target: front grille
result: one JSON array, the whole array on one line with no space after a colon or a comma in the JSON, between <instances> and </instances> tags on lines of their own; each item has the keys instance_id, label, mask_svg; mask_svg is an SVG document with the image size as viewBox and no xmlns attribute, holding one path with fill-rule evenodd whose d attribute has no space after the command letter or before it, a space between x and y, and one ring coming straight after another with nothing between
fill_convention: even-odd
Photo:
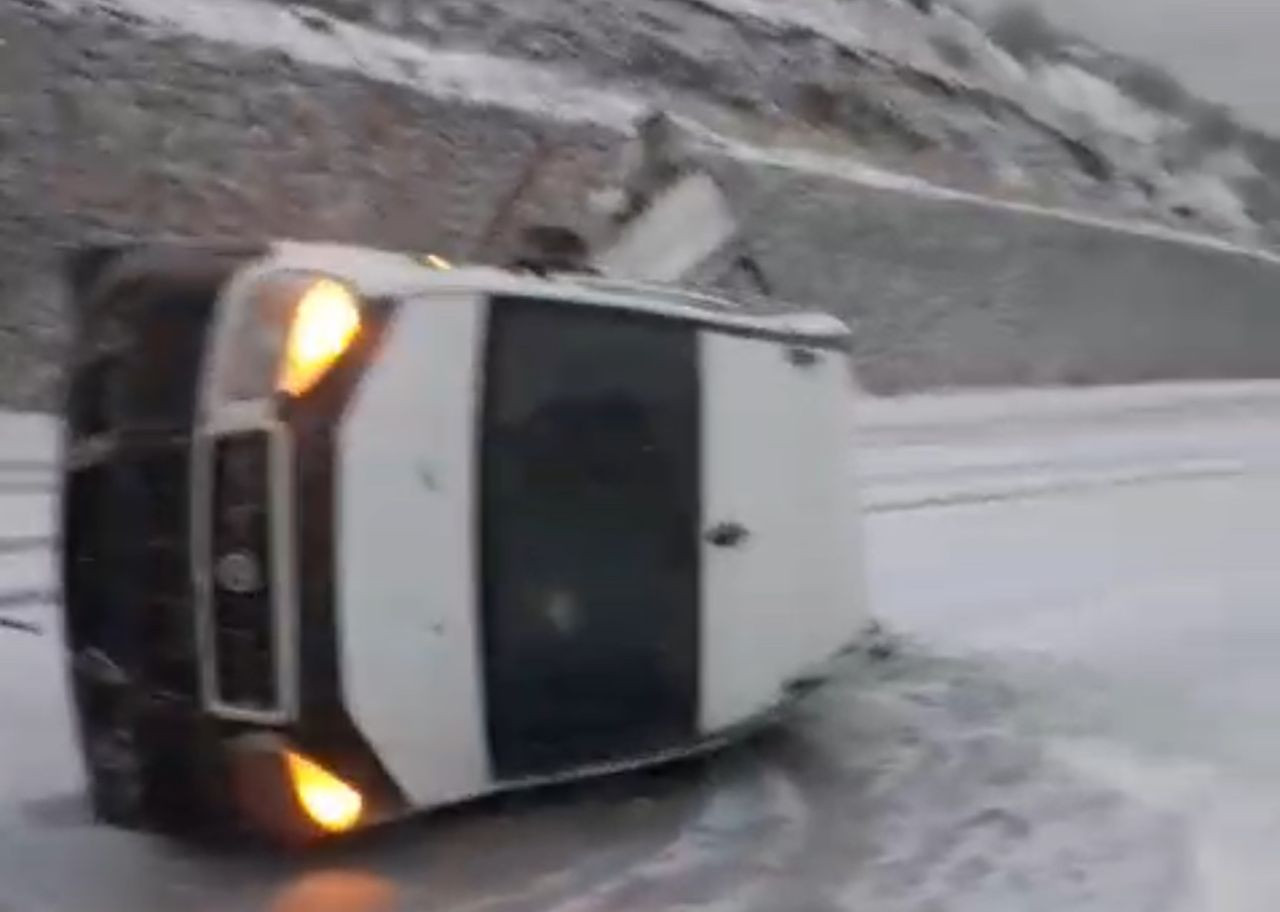
<instances>
[{"instance_id":1,"label":"front grille","mask_svg":"<svg viewBox=\"0 0 1280 912\"><path fill-rule=\"evenodd\" d=\"M228 255L157 247L124 253L103 267L103 276L76 287L74 342L67 397L63 537L65 608L69 645L74 655L93 654L89 668L117 667L141 693L167 699L196 697L194 593L190 570L189 466L201 367L218 294L240 260Z\"/></svg>"},{"instance_id":2,"label":"front grille","mask_svg":"<svg viewBox=\"0 0 1280 912\"><path fill-rule=\"evenodd\" d=\"M220 289L242 261L242 255L159 247L128 250L96 259L91 274L73 274L74 333L66 399L62 538L64 622L78 719L95 808L105 818L121 823L139 823L164 806L182 815L192 802L178 800L179 792L202 793L194 765L180 759L199 753L193 732L200 726L200 697L190 517L192 444L204 354Z\"/></svg>"},{"instance_id":3,"label":"front grille","mask_svg":"<svg viewBox=\"0 0 1280 912\"><path fill-rule=\"evenodd\" d=\"M151 451L134 462L138 491L147 511L146 538L139 543L137 571L141 590L139 633L144 676L158 694L189 696L196 690L193 595L190 577L189 526L189 458L186 446L166 450Z\"/></svg>"},{"instance_id":4,"label":"front grille","mask_svg":"<svg viewBox=\"0 0 1280 912\"><path fill-rule=\"evenodd\" d=\"M134 447L118 446L102 461L69 473L65 495L66 525L63 548L66 619L69 646L75 656L97 650L146 695L157 700L193 699L196 691L195 650L188 542L188 451L183 445Z\"/></svg>"},{"instance_id":5,"label":"front grille","mask_svg":"<svg viewBox=\"0 0 1280 912\"><path fill-rule=\"evenodd\" d=\"M162 432L119 420L119 411L91 404L76 418L92 417L88 424L71 421L63 523L64 596L69 645L75 655L95 649L116 665L143 692L156 699L191 699L196 693L194 620L189 545L189 434ZM118 391L109 386L81 394L80 404L109 399Z\"/></svg>"},{"instance_id":6,"label":"front grille","mask_svg":"<svg viewBox=\"0 0 1280 912\"><path fill-rule=\"evenodd\" d=\"M264 432L251 432L222 437L216 443L214 455L214 500L212 546L212 623L216 690L220 702L250 709L271 709L278 701L275 671L275 630L269 525L269 438Z\"/></svg>"}]
</instances>

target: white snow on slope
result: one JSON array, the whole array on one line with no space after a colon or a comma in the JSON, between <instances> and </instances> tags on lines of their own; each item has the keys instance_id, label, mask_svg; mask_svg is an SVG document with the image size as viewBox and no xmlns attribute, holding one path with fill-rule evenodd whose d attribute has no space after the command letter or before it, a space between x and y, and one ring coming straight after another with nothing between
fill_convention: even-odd
<instances>
[{"instance_id":1,"label":"white snow on slope","mask_svg":"<svg viewBox=\"0 0 1280 912\"><path fill-rule=\"evenodd\" d=\"M1082 116L1094 127L1138 143L1153 142L1167 126L1166 119L1128 97L1110 82L1069 64L1054 64L1036 68L1031 76L1045 93L1066 110Z\"/></svg>"},{"instance_id":2,"label":"white snow on slope","mask_svg":"<svg viewBox=\"0 0 1280 912\"><path fill-rule=\"evenodd\" d=\"M644 104L617 91L605 92L541 66L469 52L440 49L342 21L311 10L301 15L279 5L247 0L47 0L70 16L116 11L142 26L168 33L187 34L251 50L277 50L302 63L354 72L375 80L400 85L440 98L464 98L479 104L520 111L569 122L591 122L624 129L644 110Z\"/></svg>"},{"instance_id":3,"label":"white snow on slope","mask_svg":"<svg viewBox=\"0 0 1280 912\"><path fill-rule=\"evenodd\" d=\"M1157 189L1160 203L1171 210L1178 208L1192 211L1200 217L1221 228L1235 231L1246 237L1257 228L1244 202L1221 176L1201 172L1172 175L1159 182Z\"/></svg>"},{"instance_id":4,"label":"white snow on slope","mask_svg":"<svg viewBox=\"0 0 1280 912\"><path fill-rule=\"evenodd\" d=\"M856 49L870 46L855 5L834 0L808 0L802 3L779 3L774 0L698 0L703 4L738 17L757 19L777 25L800 26L830 37L847 47Z\"/></svg>"},{"instance_id":5,"label":"white snow on slope","mask_svg":"<svg viewBox=\"0 0 1280 912\"><path fill-rule=\"evenodd\" d=\"M303 63L345 70L442 98L453 98L570 122L592 122L625 132L648 107L641 98L614 89L602 90L548 68L513 59L435 48L308 11L305 18L326 23L318 29L284 8L254 0L220 0L216 5L200 0L46 0L68 14L86 15L111 9L162 33L191 35L252 50L278 50ZM718 135L692 122L688 128L740 160L768 164L918 196L1032 214L1088 226L1142 235L1280 263L1280 256L1212 237L1144 222L1122 221L945 188L924 180L878 168L846 155L835 155L799 148L766 148ZM776 5L757 0L713 0L725 3L747 3L759 12ZM805 4L785 4L790 13L771 12L776 16L808 15Z\"/></svg>"},{"instance_id":6,"label":"white snow on slope","mask_svg":"<svg viewBox=\"0 0 1280 912\"><path fill-rule=\"evenodd\" d=\"M1000 199L940 186L914 176L888 171L852 157L793 147L766 147L751 145L727 137L713 136L703 129L703 134L710 142L743 161L771 165L876 188L901 192L920 198L951 201L987 208L1028 214L1084 226L1157 239L1245 257L1280 266L1280 256L1269 251L1203 234L1180 230L1149 222L1120 220L1034 204ZM700 128L690 125L691 132L699 132Z\"/></svg>"}]
</instances>

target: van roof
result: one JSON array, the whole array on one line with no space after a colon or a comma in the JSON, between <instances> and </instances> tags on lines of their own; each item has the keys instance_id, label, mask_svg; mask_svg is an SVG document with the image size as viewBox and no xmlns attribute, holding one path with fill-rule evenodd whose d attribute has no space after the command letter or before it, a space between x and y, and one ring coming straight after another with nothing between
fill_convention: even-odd
<instances>
[{"instance_id":1,"label":"van roof","mask_svg":"<svg viewBox=\"0 0 1280 912\"><path fill-rule=\"evenodd\" d=\"M612 279L595 275L567 274L536 275L474 265L444 270L428 264L424 256L355 246L282 241L272 244L266 257L256 265L259 270L293 270L322 272L344 280L365 296L409 298L430 292L456 292L538 297L573 305L604 307L647 314L737 332L757 333L816 344L848 346L851 332L845 324L829 314L813 311L807 312L779 306L770 314L749 313L727 299L674 286Z\"/></svg>"}]
</instances>

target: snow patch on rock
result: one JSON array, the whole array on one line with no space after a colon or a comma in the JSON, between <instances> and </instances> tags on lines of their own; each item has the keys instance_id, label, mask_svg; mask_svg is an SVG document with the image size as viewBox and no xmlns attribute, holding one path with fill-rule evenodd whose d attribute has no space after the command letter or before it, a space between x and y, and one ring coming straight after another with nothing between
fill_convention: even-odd
<instances>
[{"instance_id":1,"label":"snow patch on rock","mask_svg":"<svg viewBox=\"0 0 1280 912\"><path fill-rule=\"evenodd\" d=\"M647 106L641 101L616 91L602 91L543 66L471 52L435 48L330 17L317 11L298 12L258 0L89 0L49 0L67 15L114 12L152 29L187 34L248 49L279 51L302 63L356 72L383 82L402 85L440 98L458 98L569 122L590 122L626 129Z\"/></svg>"},{"instance_id":2,"label":"snow patch on rock","mask_svg":"<svg viewBox=\"0 0 1280 912\"><path fill-rule=\"evenodd\" d=\"M1222 229L1235 232L1243 239L1250 239L1256 236L1256 226L1239 196L1222 178L1212 174L1201 173L1170 175L1160 188L1159 198L1162 205L1175 214L1198 217Z\"/></svg>"},{"instance_id":3,"label":"snow patch on rock","mask_svg":"<svg viewBox=\"0 0 1280 912\"><path fill-rule=\"evenodd\" d=\"M1162 117L1127 96L1112 83L1071 64L1051 64L1036 68L1031 76L1037 85L1055 102L1065 110L1081 117L1094 129L1102 130L1137 143L1152 143L1168 128L1168 118Z\"/></svg>"}]
</instances>

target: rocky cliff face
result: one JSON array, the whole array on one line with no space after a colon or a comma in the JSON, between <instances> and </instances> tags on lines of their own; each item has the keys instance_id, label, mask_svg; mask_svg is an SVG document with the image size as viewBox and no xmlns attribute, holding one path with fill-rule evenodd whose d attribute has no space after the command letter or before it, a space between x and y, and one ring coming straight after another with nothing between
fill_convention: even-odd
<instances>
[{"instance_id":1,"label":"rocky cliff face","mask_svg":"<svg viewBox=\"0 0 1280 912\"><path fill-rule=\"evenodd\" d=\"M1133 192L1142 215L1159 215L1098 142L1091 142L1030 75L959 14L944 6L881 0L648 0L635 2L525 0L515 5L412 0L396 3L287 5L255 0L10 0L0 13L0 403L41 409L55 404L65 318L55 276L58 252L89 237L224 236L323 238L439 252L461 259L503 260L523 224L557 222L594 235L601 220L591 202L638 118L655 107L675 113L699 156L730 191L749 248L780 298L833 311L857 323L859 361L867 385L880 392L953 384L1116 382L1177 377L1280 376L1276 260L1156 230L1137 231L1037 207L1048 202L1082 212L1124 213ZM724 287L731 271L713 266L700 281Z\"/></svg>"},{"instance_id":2,"label":"rocky cliff face","mask_svg":"<svg viewBox=\"0 0 1280 912\"><path fill-rule=\"evenodd\" d=\"M335 19L359 22L436 46L461 47L542 63L608 83L640 89L657 103L800 144L844 147L846 152L948 185L1010 198L1164 222L1254 241L1266 239L1280 221L1265 201L1280 191L1280 169L1270 170L1266 138L1229 122L1158 72L1056 31L1046 22L998 24L993 34L945 0L573 0L525 0L518 4L464 0L311 0L289 7L321 29Z\"/></svg>"}]
</instances>

